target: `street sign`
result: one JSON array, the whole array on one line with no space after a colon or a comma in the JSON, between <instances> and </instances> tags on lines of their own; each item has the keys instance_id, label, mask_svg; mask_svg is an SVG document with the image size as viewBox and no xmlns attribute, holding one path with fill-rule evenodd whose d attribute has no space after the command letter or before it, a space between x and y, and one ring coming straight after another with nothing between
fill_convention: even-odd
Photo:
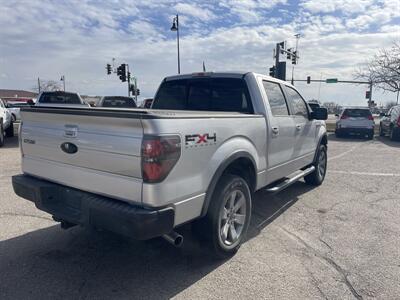
<instances>
[{"instance_id":1,"label":"street sign","mask_svg":"<svg viewBox=\"0 0 400 300\"><path fill-rule=\"evenodd\" d=\"M338 81L338 79L336 78L328 78L330 79L326 79L326 83L337 83Z\"/></svg>"}]
</instances>

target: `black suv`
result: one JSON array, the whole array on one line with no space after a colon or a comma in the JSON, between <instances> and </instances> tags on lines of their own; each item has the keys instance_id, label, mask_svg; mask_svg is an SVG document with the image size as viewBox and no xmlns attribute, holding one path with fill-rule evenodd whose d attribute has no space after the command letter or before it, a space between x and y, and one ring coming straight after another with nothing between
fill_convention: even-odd
<instances>
[{"instance_id":1,"label":"black suv","mask_svg":"<svg viewBox=\"0 0 400 300\"><path fill-rule=\"evenodd\" d=\"M391 140L400 140L400 105L396 105L391 108L386 114L381 114L381 117L379 130L380 136L384 136L388 134Z\"/></svg>"}]
</instances>

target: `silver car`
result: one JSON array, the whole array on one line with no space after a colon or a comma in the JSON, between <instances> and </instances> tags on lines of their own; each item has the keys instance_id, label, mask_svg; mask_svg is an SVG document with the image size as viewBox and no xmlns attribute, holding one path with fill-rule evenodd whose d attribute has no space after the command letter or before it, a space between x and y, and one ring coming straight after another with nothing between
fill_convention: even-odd
<instances>
[{"instance_id":1,"label":"silver car","mask_svg":"<svg viewBox=\"0 0 400 300\"><path fill-rule=\"evenodd\" d=\"M342 137L346 135L355 135L366 136L370 139L372 139L374 135L374 125L375 127L374 119L370 110L368 107L347 107L349 108L344 108L340 115L336 115L338 118L336 122L336 128L335 133L337 137Z\"/></svg>"}]
</instances>

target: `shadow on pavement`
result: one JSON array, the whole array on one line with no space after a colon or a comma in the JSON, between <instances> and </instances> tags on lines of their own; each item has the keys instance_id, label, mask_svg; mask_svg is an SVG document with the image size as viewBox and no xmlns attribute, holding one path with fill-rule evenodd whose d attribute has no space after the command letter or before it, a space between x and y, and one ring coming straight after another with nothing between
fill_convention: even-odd
<instances>
[{"instance_id":1,"label":"shadow on pavement","mask_svg":"<svg viewBox=\"0 0 400 300\"><path fill-rule=\"evenodd\" d=\"M180 249L174 248L162 239L155 239L147 241L135 241L105 232L99 232L76 227L64 232L58 225L38 230L0 242L0 299L34 299L87 298L131 298L161 299L170 298L189 287L220 266L225 261L217 261L208 255L205 247L192 235L190 225L186 225L179 230L185 237L184 246ZM256 193L253 203L253 215L247 239L255 238L259 232L297 201L300 195L310 190L310 186L300 182L275 196L262 191Z\"/></svg>"},{"instance_id":2,"label":"shadow on pavement","mask_svg":"<svg viewBox=\"0 0 400 300\"><path fill-rule=\"evenodd\" d=\"M18 148L19 147L19 143L18 136L15 135L14 137L5 137L5 143L3 147L1 148L0 149L14 148Z\"/></svg>"},{"instance_id":3,"label":"shadow on pavement","mask_svg":"<svg viewBox=\"0 0 400 300\"><path fill-rule=\"evenodd\" d=\"M383 143L384 144L391 147L400 148L400 140L396 141L391 141L389 137L385 136L383 137L379 136L375 138L377 139L376 140Z\"/></svg>"}]
</instances>

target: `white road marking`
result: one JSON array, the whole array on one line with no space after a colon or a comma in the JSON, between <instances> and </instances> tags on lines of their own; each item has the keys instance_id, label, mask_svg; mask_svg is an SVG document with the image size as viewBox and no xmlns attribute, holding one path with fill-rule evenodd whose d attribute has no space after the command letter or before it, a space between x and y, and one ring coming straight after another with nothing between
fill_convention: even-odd
<instances>
[{"instance_id":1,"label":"white road marking","mask_svg":"<svg viewBox=\"0 0 400 300\"><path fill-rule=\"evenodd\" d=\"M344 174L357 175L373 176L392 177L400 177L400 174L392 173L385 173L367 172L348 171L332 170L328 170L328 173Z\"/></svg>"},{"instance_id":2,"label":"white road marking","mask_svg":"<svg viewBox=\"0 0 400 300\"><path fill-rule=\"evenodd\" d=\"M353 151L357 148L359 147L357 146L353 146L352 148L338 155L328 158L328 161L330 161L344 156Z\"/></svg>"}]
</instances>

